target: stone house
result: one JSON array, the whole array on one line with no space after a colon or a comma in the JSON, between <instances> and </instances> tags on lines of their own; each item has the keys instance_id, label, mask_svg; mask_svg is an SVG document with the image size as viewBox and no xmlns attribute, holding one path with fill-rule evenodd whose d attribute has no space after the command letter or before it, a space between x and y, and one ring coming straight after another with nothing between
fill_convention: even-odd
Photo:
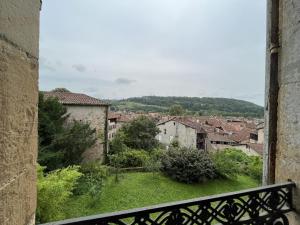
<instances>
[{"instance_id":1,"label":"stone house","mask_svg":"<svg viewBox=\"0 0 300 225\"><path fill-rule=\"evenodd\" d=\"M65 106L69 115L68 121L72 121L75 120L85 122L90 124L91 128L96 129L97 140L94 146L89 149L85 152L83 154L84 161L102 160L107 151L108 147L108 142L107 144L108 136L108 115L109 105L101 100L94 98L84 94L78 93L66 92L54 91L49 92L43 92L45 98L54 97L52 98L57 98L59 102Z\"/></svg>"},{"instance_id":2,"label":"stone house","mask_svg":"<svg viewBox=\"0 0 300 225\"><path fill-rule=\"evenodd\" d=\"M120 115L115 114L110 112L108 115L108 140L112 140L116 134L117 130L121 127L118 126L118 121L117 123L119 116Z\"/></svg>"},{"instance_id":3,"label":"stone house","mask_svg":"<svg viewBox=\"0 0 300 225\"><path fill-rule=\"evenodd\" d=\"M257 143L259 144L263 144L264 142L264 123L261 123L257 125L257 130L258 138Z\"/></svg>"},{"instance_id":4,"label":"stone house","mask_svg":"<svg viewBox=\"0 0 300 225\"><path fill-rule=\"evenodd\" d=\"M206 132L201 128L200 124L194 123L187 120L182 119L178 118L173 118L166 121L158 123L157 126L159 128L160 132L156 137L159 142L166 145L168 148L174 140L177 140L180 144L182 146L189 148L205 149L205 144Z\"/></svg>"},{"instance_id":5,"label":"stone house","mask_svg":"<svg viewBox=\"0 0 300 225\"><path fill-rule=\"evenodd\" d=\"M171 141L177 140L180 144L182 146L189 148L195 148L199 149L208 150L219 148L219 146L227 146L232 145L236 142L227 137L227 136L221 129L210 126L199 122L195 122L185 118L175 117L174 118L158 123L157 126L161 132L156 137L159 142L168 146L173 142Z\"/></svg>"},{"instance_id":6,"label":"stone house","mask_svg":"<svg viewBox=\"0 0 300 225\"><path fill-rule=\"evenodd\" d=\"M231 139L236 142L240 144L244 144L253 143L253 144L257 143L258 139L258 134L256 129L245 128L240 131L234 134L230 135L230 139Z\"/></svg>"}]
</instances>

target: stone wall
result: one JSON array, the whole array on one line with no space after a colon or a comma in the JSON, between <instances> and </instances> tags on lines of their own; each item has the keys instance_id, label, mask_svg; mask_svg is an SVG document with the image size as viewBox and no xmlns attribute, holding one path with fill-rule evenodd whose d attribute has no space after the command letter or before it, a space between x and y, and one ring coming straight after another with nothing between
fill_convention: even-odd
<instances>
[{"instance_id":1,"label":"stone wall","mask_svg":"<svg viewBox=\"0 0 300 225\"><path fill-rule=\"evenodd\" d=\"M160 132L156 137L159 141L159 142L168 146L170 145L175 138L176 137L181 146L183 146L189 148L196 148L196 141L197 135L195 129L191 128L180 123L176 121L168 121L168 122L158 125ZM166 129L166 134L165 132Z\"/></svg>"},{"instance_id":2,"label":"stone wall","mask_svg":"<svg viewBox=\"0 0 300 225\"><path fill-rule=\"evenodd\" d=\"M37 147L37 113L38 91L38 57L39 23L40 0L28 0L24 1L16 0L1 0L0 3L0 172L0 225L25 225L34 224L36 204L36 169Z\"/></svg>"},{"instance_id":3,"label":"stone wall","mask_svg":"<svg viewBox=\"0 0 300 225\"><path fill-rule=\"evenodd\" d=\"M280 37L279 68L278 83L279 81L278 104L277 140L276 163L275 178L277 182L282 182L290 179L297 183L298 187L295 192L295 197L294 195L296 209L300 214L300 130L300 1L292 0L281 0L280 9L280 21L279 25L280 33Z\"/></svg>"},{"instance_id":4,"label":"stone wall","mask_svg":"<svg viewBox=\"0 0 300 225\"><path fill-rule=\"evenodd\" d=\"M104 152L106 148L107 140L107 114L108 106L90 106L82 105L84 106L76 105L66 105L67 110L70 115L69 120L73 120L74 119L80 121L89 123L91 127L96 129L97 141L94 146L87 150L83 155L85 161L103 160Z\"/></svg>"}]
</instances>

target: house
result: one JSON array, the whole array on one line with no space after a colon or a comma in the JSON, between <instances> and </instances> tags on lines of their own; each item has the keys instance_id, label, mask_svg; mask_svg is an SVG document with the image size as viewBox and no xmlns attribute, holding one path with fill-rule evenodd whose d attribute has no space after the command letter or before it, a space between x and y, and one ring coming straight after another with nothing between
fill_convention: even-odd
<instances>
[{"instance_id":1,"label":"house","mask_svg":"<svg viewBox=\"0 0 300 225\"><path fill-rule=\"evenodd\" d=\"M246 127L240 131L230 136L230 140L231 139L236 142L240 144L257 143L258 139L258 134L256 130L257 129L251 129Z\"/></svg>"},{"instance_id":2,"label":"house","mask_svg":"<svg viewBox=\"0 0 300 225\"><path fill-rule=\"evenodd\" d=\"M108 113L109 105L101 100L94 98L84 94L78 93L74 93L66 91L53 91L49 92L42 92L46 98L52 97L53 98L57 98L59 102L65 106L69 115L68 121L72 121L75 120L89 123L92 128L96 129L97 140L94 146L89 149L85 152L83 154L84 161L102 160L104 155L107 151L108 147L107 138L108 140Z\"/></svg>"},{"instance_id":3,"label":"house","mask_svg":"<svg viewBox=\"0 0 300 225\"><path fill-rule=\"evenodd\" d=\"M166 145L167 149L173 141L176 140L181 144L179 145L189 148L205 149L205 144L206 134L205 130L201 127L201 124L198 124L183 118L177 117L175 117L168 120L158 123L157 126L159 128L160 132L156 137L159 142Z\"/></svg>"},{"instance_id":4,"label":"house","mask_svg":"<svg viewBox=\"0 0 300 225\"><path fill-rule=\"evenodd\" d=\"M259 144L263 144L264 142L264 123L261 123L257 125L258 140L257 143Z\"/></svg>"},{"instance_id":5,"label":"house","mask_svg":"<svg viewBox=\"0 0 300 225\"><path fill-rule=\"evenodd\" d=\"M227 134L219 127L214 127L204 123L199 122L198 120L194 121L188 118L180 117L174 117L170 119L159 123L158 122L157 126L161 132L156 136L160 143L164 144L168 147L172 142L173 140L177 140L180 144L182 146L189 148L194 148L206 150L211 151L209 150L223 149L235 144L235 141L228 138Z\"/></svg>"},{"instance_id":6,"label":"house","mask_svg":"<svg viewBox=\"0 0 300 225\"><path fill-rule=\"evenodd\" d=\"M116 133L118 129L117 125L117 121L120 116L120 115L113 113L110 112L108 115L108 140L112 140L116 134Z\"/></svg>"}]
</instances>

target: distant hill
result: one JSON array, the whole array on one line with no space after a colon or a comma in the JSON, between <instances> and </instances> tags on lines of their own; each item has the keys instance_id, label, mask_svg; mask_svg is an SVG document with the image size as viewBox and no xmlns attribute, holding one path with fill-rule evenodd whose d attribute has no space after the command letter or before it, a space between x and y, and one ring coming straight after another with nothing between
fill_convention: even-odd
<instances>
[{"instance_id":1,"label":"distant hill","mask_svg":"<svg viewBox=\"0 0 300 225\"><path fill-rule=\"evenodd\" d=\"M114 111L122 110L136 112L156 112L167 113L170 106L177 104L182 106L187 112L187 114L206 115L238 116L249 117L253 117L262 118L264 114L264 109L262 107L250 102L241 100L224 98L211 98L205 97L201 98L197 97L171 97L149 96L145 96L143 97L136 97L120 100L110 100L111 105L111 109Z\"/></svg>"}]
</instances>

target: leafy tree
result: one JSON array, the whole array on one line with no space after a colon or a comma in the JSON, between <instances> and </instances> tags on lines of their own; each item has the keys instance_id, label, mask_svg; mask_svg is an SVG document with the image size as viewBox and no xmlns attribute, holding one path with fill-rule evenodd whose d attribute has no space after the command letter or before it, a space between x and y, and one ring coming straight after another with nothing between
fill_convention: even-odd
<instances>
[{"instance_id":1,"label":"leafy tree","mask_svg":"<svg viewBox=\"0 0 300 225\"><path fill-rule=\"evenodd\" d=\"M127 146L124 144L125 140L125 136L123 132L122 131L118 131L112 140L110 141L109 146L109 154L117 154L123 152L127 149Z\"/></svg>"},{"instance_id":2,"label":"leafy tree","mask_svg":"<svg viewBox=\"0 0 300 225\"><path fill-rule=\"evenodd\" d=\"M181 105L175 104L177 105L172 105L169 109L169 114L172 116L180 116L184 114L185 112L185 111Z\"/></svg>"},{"instance_id":3,"label":"leafy tree","mask_svg":"<svg viewBox=\"0 0 300 225\"><path fill-rule=\"evenodd\" d=\"M67 122L68 116L66 108L61 104L60 104L56 98L50 98L44 99L43 95L40 93L39 106L39 151L38 160L40 164L46 166L48 171L71 165L78 164L81 162L83 152L94 144L96 140L95 133L95 129L91 129L89 124L76 121Z\"/></svg>"},{"instance_id":4,"label":"leafy tree","mask_svg":"<svg viewBox=\"0 0 300 225\"><path fill-rule=\"evenodd\" d=\"M91 147L95 144L96 140L95 135L96 131L95 129L91 129L89 123L83 123L75 120L72 122L67 123L62 132L57 134L55 138L49 147L54 151L58 150L64 154L62 160L63 166L73 165L76 164L80 164L82 160L82 153L87 149Z\"/></svg>"},{"instance_id":5,"label":"leafy tree","mask_svg":"<svg viewBox=\"0 0 300 225\"><path fill-rule=\"evenodd\" d=\"M64 88L56 88L51 91L53 92L70 92L68 89Z\"/></svg>"},{"instance_id":6,"label":"leafy tree","mask_svg":"<svg viewBox=\"0 0 300 225\"><path fill-rule=\"evenodd\" d=\"M137 149L150 150L158 146L158 142L155 137L159 133L159 129L156 126L155 122L147 117L145 116L140 116L122 127L120 131L124 133L124 144L130 148Z\"/></svg>"},{"instance_id":7,"label":"leafy tree","mask_svg":"<svg viewBox=\"0 0 300 225\"><path fill-rule=\"evenodd\" d=\"M66 216L64 212L63 207L73 194L73 190L75 189L78 179L83 175L78 171L80 167L76 166L70 167L59 170L54 171L48 174L44 174L45 167L38 166L38 177L37 190L38 194L36 216L36 222L41 223L58 220L65 219Z\"/></svg>"},{"instance_id":8,"label":"leafy tree","mask_svg":"<svg viewBox=\"0 0 300 225\"><path fill-rule=\"evenodd\" d=\"M68 118L69 116L67 113L67 109L61 104L60 104L56 98L49 98L45 99L43 94L40 92L39 96L38 113L38 120L39 118L38 124L39 142L41 146L45 146L50 145L53 140L56 134L62 132L63 130L63 126Z\"/></svg>"}]
</instances>

